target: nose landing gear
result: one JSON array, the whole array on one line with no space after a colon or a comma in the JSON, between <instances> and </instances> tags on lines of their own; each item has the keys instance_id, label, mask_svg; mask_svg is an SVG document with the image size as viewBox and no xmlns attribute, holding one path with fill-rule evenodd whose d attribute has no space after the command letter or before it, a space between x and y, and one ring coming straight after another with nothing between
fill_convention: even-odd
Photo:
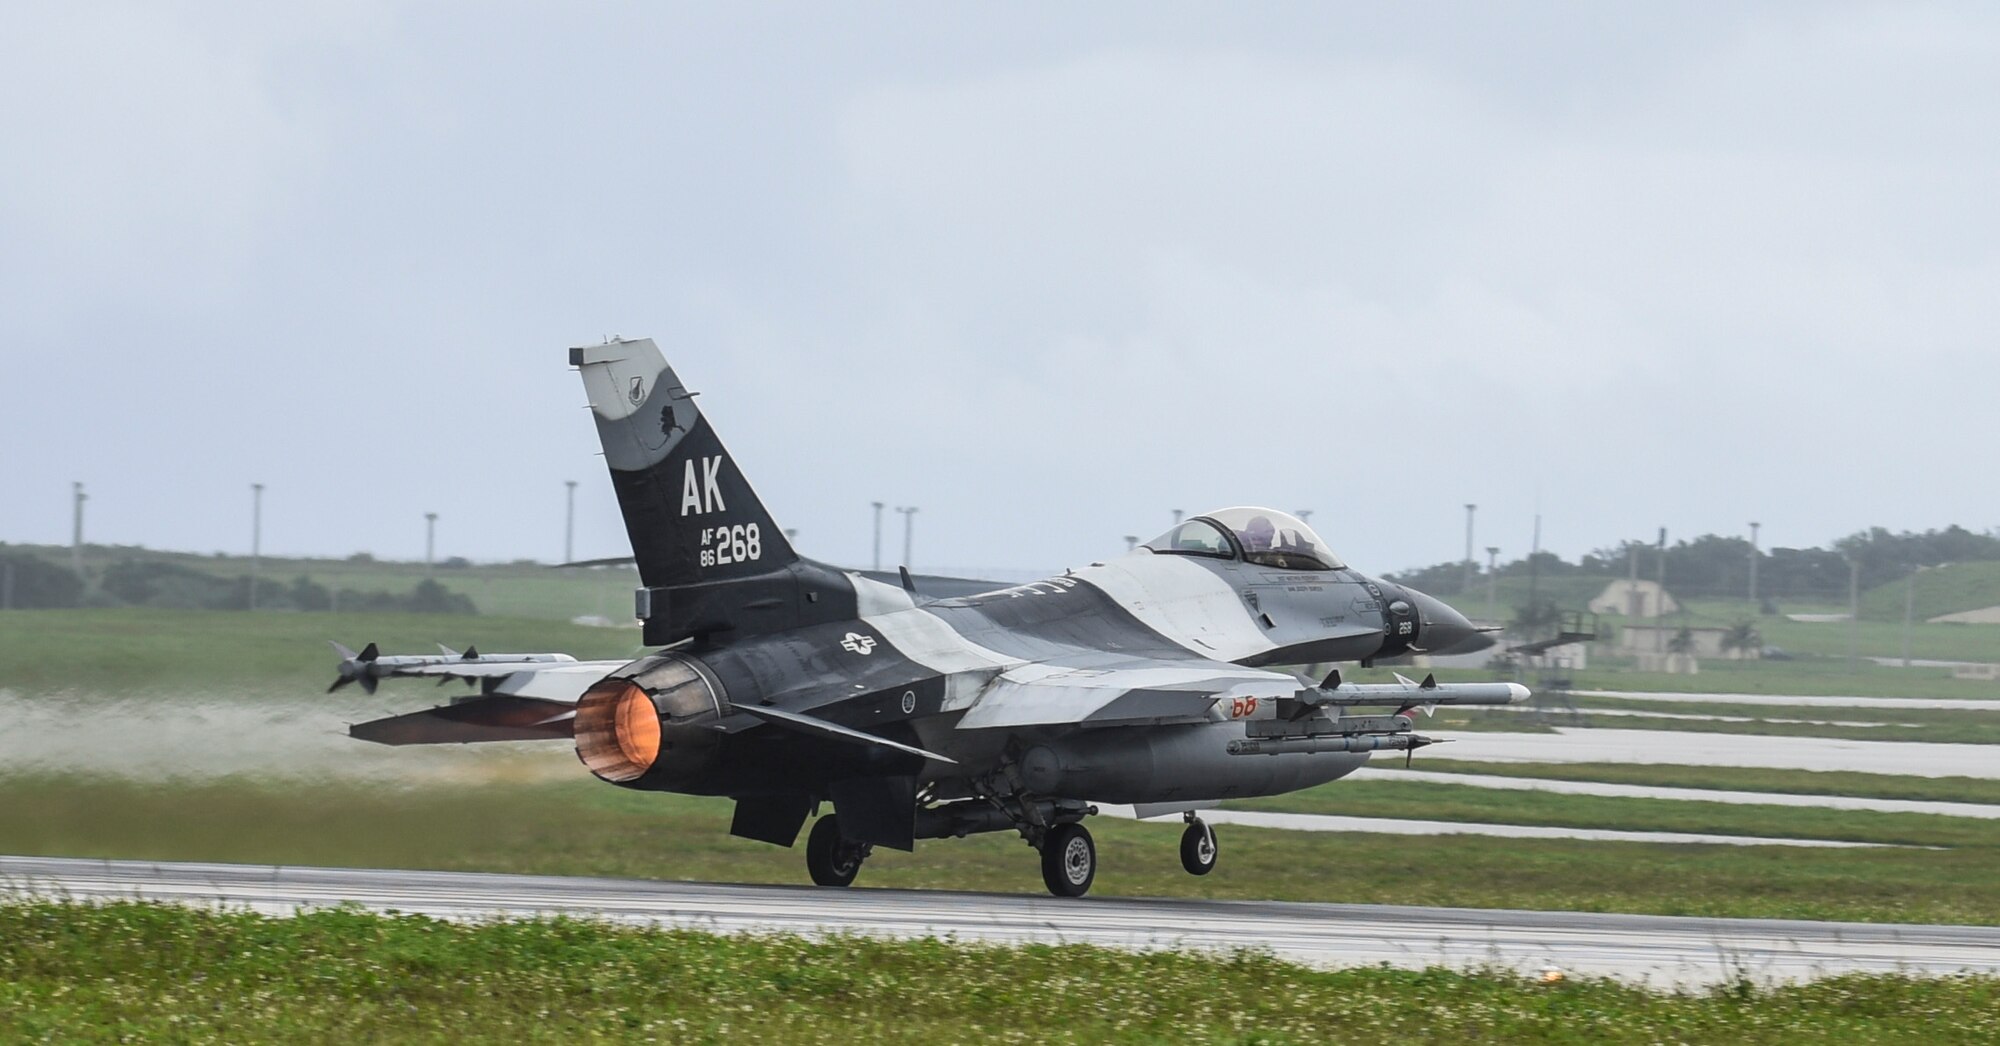
<instances>
[{"instance_id":1,"label":"nose landing gear","mask_svg":"<svg viewBox=\"0 0 2000 1046\"><path fill-rule=\"evenodd\" d=\"M1187 826L1183 833L1180 845L1180 857L1184 868L1188 873L1198 876L1206 875L1214 869L1218 854L1214 831L1208 824L1190 811L1186 816Z\"/></svg>"}]
</instances>

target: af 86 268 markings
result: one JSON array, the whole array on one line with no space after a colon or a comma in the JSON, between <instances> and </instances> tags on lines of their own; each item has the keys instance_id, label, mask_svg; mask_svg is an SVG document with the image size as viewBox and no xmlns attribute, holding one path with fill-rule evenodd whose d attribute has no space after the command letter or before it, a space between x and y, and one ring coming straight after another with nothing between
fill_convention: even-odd
<instances>
[{"instance_id":1,"label":"af 86 268 markings","mask_svg":"<svg viewBox=\"0 0 2000 1046\"><path fill-rule=\"evenodd\" d=\"M755 561L762 557L763 547L761 527L755 523L702 528L700 536L700 564L705 567L725 566L730 564Z\"/></svg>"}]
</instances>

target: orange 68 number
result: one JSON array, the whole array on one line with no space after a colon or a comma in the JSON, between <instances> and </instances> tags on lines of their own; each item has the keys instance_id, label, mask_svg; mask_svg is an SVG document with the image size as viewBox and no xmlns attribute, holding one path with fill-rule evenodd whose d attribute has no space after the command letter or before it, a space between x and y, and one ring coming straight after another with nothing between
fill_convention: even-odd
<instances>
[{"instance_id":1,"label":"orange 68 number","mask_svg":"<svg viewBox=\"0 0 2000 1046\"><path fill-rule=\"evenodd\" d=\"M1242 718L1254 715L1258 708L1259 698L1255 696L1231 698L1230 713L1231 718Z\"/></svg>"}]
</instances>

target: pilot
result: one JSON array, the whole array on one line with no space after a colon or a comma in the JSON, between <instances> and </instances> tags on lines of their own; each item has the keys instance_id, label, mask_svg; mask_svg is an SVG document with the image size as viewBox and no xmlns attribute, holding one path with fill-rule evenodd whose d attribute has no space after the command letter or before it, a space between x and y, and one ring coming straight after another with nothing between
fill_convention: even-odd
<instances>
[{"instance_id":1,"label":"pilot","mask_svg":"<svg viewBox=\"0 0 2000 1046\"><path fill-rule=\"evenodd\" d=\"M1258 552L1271 550L1276 533L1276 527L1267 516L1257 515L1250 520L1239 535L1243 543L1246 552Z\"/></svg>"}]
</instances>

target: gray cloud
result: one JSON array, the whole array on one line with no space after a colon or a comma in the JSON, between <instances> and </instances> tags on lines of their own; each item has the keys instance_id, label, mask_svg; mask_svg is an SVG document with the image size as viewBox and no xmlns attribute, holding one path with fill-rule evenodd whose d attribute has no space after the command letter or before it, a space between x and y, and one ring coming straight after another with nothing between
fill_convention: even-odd
<instances>
[{"instance_id":1,"label":"gray cloud","mask_svg":"<svg viewBox=\"0 0 2000 1046\"><path fill-rule=\"evenodd\" d=\"M95 537L201 550L247 544L247 483L268 482L267 541L290 552L421 554L421 513L439 510L442 551L489 559L560 552L562 479L582 479L583 553L621 552L622 534L561 348L616 332L660 339L774 509L815 555L856 562L868 554L868 500L918 504L918 565L1054 567L1090 560L1165 527L1168 511L1250 501L1313 509L1332 543L1366 570L1455 556L1464 500L1482 503L1481 541L1523 552L1538 501L1552 547L1569 554L1664 523L1683 535L1762 520L1775 543L1817 543L1861 526L2000 525L1991 498L1965 476L1995 459L1996 281L1996 18L1975 5L1723 6L1634 15L1591 5L1250 12L1227 20L1202 7L762 9L511 10L388 4L260 16L255 9L103 4L8 12L0 37L0 332L9 348L0 405L0 538L63 541L68 480L90 482Z\"/></svg>"}]
</instances>

